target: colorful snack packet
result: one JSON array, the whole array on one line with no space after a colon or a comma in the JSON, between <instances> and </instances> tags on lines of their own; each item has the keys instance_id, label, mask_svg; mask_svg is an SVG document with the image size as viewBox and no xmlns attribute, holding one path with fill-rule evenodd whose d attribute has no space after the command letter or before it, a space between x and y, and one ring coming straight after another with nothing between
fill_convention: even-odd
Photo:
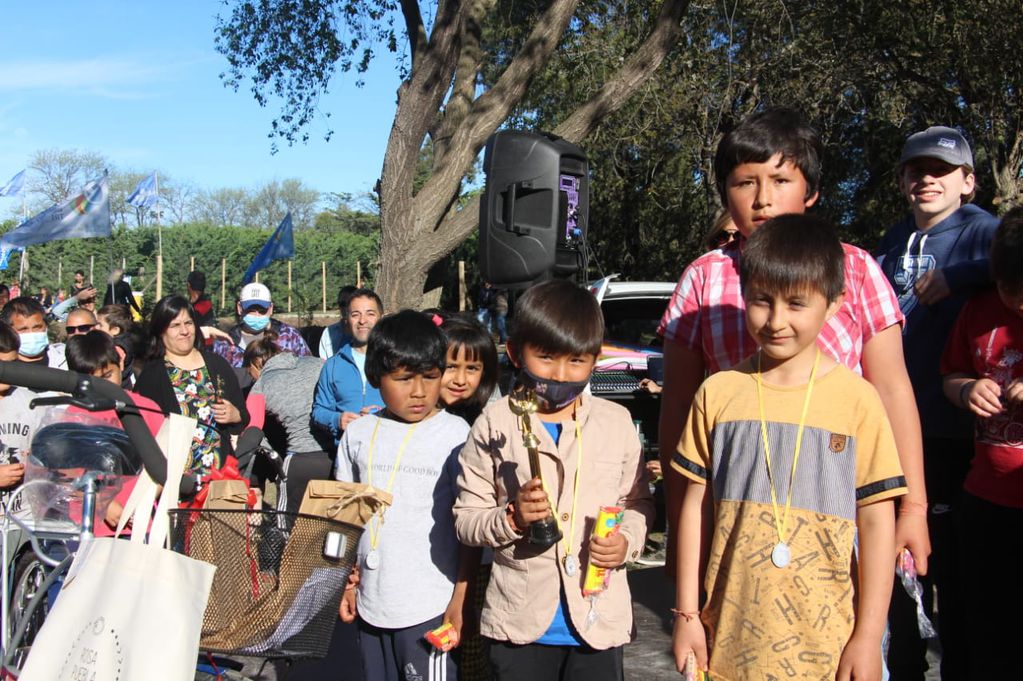
<instances>
[{"instance_id":1,"label":"colorful snack packet","mask_svg":"<svg viewBox=\"0 0 1023 681\"><path fill-rule=\"evenodd\" d=\"M616 506L601 506L594 525L592 536L603 538L611 536L617 533L623 518L624 508ZM610 573L606 568L599 568L588 563L582 591L584 596L591 596L603 592L607 587L610 577Z\"/></svg>"},{"instance_id":2,"label":"colorful snack packet","mask_svg":"<svg viewBox=\"0 0 1023 681\"><path fill-rule=\"evenodd\" d=\"M445 623L440 627L428 632L424 636L426 641L442 652L449 652L458 642L458 637L452 623Z\"/></svg>"}]
</instances>

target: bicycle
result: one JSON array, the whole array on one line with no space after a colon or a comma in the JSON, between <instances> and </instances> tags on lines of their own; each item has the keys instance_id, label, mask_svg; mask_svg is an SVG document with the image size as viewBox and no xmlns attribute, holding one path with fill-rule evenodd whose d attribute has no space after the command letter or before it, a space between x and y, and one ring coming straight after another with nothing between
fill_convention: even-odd
<instances>
[{"instance_id":1,"label":"bicycle","mask_svg":"<svg viewBox=\"0 0 1023 681\"><path fill-rule=\"evenodd\" d=\"M207 651L206 663L197 665L196 679L245 679L230 669L232 663L211 654L243 655L268 660L276 657L324 653L334 620L339 600L351 569L362 528L327 519L253 508L235 510L190 508L171 511L171 548L193 556L205 535L219 548L244 542L244 550L213 556L221 584L213 592L204 619L204 639L199 648ZM80 519L56 520L5 514L4 523L14 522L26 536L32 551L19 553L13 600L17 613L12 613L8 598L11 573L8 557L9 532L3 532L3 670L16 675L32 639L45 620L47 597L71 564L77 545L93 536L95 511L102 489L115 484L118 471L89 470L63 492L81 499ZM124 426L123 436L134 449L141 465L158 484L166 480L166 463L136 406L118 386L69 372L0 362L0 382L68 394L58 400L91 411L114 409ZM206 636L227 611L231 620L260 621L262 629L245 635L215 639ZM243 434L238 447L240 456L258 455L263 433L256 431ZM194 495L206 481L186 475L181 484L182 497ZM256 575L258 590L236 588L237 573ZM35 485L51 484L48 480L24 483L16 494L25 495ZM322 540L321 552L309 552L309 547ZM295 554L315 554L301 564ZM302 547L288 553L287 547L298 542ZM35 565L25 555L35 555L39 561Z\"/></svg>"}]
</instances>

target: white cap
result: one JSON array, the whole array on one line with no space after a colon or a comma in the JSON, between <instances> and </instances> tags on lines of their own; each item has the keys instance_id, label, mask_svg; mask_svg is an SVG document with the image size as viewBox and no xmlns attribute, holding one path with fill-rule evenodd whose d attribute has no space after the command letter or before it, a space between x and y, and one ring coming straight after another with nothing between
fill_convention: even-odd
<instances>
[{"instance_id":1,"label":"white cap","mask_svg":"<svg viewBox=\"0 0 1023 681\"><path fill-rule=\"evenodd\" d=\"M254 305L258 305L262 307L269 308L272 302L269 289L264 284L252 282L246 285L242 288L240 299L240 306L244 310Z\"/></svg>"}]
</instances>

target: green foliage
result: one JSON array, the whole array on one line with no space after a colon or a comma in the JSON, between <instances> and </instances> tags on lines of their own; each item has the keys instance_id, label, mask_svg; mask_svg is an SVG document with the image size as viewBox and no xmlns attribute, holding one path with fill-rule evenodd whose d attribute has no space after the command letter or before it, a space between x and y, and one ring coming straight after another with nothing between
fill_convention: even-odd
<instances>
[{"instance_id":1,"label":"green foliage","mask_svg":"<svg viewBox=\"0 0 1023 681\"><path fill-rule=\"evenodd\" d=\"M222 75L225 85L237 90L245 76L252 77L251 93L262 107L272 100L281 99L282 114L273 120L271 138L284 138L289 144L310 139L308 130L302 130L317 116L319 96L325 90L335 71L365 73L372 57L374 45L385 45L392 52L397 50L397 38L393 24L397 4L391 0L346 0L342 2L327 0L278 0L272 3L255 0L235 1L228 17L217 16L216 49L228 59L229 71ZM324 137L329 140L333 131L328 131Z\"/></svg>"},{"instance_id":2,"label":"green foliage","mask_svg":"<svg viewBox=\"0 0 1023 681\"><path fill-rule=\"evenodd\" d=\"M870 1L854 3L753 1L734 4L692 2L685 16L683 39L654 77L583 143L591 167L590 244L603 271L635 279L675 279L686 263L703 251L702 238L720 207L714 184L712 158L721 136L756 109L777 105L797 108L822 132L824 177L816 212L838 223L845 239L871 249L885 229L908 210L896 187L897 158L907 134L937 124L960 126L973 144L979 184L977 204L1000 213L1023 196L1023 53L1012 41L1023 29L1018 1L986 0L974 4ZM511 127L551 130L597 91L625 58L659 3L651 1L581 0L572 27L507 124ZM542 3L498 1L488 35L491 46L483 72L486 85L492 85L542 9Z\"/></svg>"}]
</instances>

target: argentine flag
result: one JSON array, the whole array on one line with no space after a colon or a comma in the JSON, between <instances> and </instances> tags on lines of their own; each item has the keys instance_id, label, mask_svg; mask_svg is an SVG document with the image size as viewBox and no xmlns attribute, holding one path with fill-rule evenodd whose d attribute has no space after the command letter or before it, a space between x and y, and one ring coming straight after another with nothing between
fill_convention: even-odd
<instances>
[{"instance_id":1,"label":"argentine flag","mask_svg":"<svg viewBox=\"0 0 1023 681\"><path fill-rule=\"evenodd\" d=\"M156 171L154 171L151 175L140 181L133 192L127 197L126 201L128 204L138 208L149 208L157 204L159 198Z\"/></svg>"},{"instance_id":2,"label":"argentine flag","mask_svg":"<svg viewBox=\"0 0 1023 681\"><path fill-rule=\"evenodd\" d=\"M20 196L24 186L25 176L26 171L22 170L13 177L11 179L8 183L0 187L0 197L13 197Z\"/></svg>"}]
</instances>

